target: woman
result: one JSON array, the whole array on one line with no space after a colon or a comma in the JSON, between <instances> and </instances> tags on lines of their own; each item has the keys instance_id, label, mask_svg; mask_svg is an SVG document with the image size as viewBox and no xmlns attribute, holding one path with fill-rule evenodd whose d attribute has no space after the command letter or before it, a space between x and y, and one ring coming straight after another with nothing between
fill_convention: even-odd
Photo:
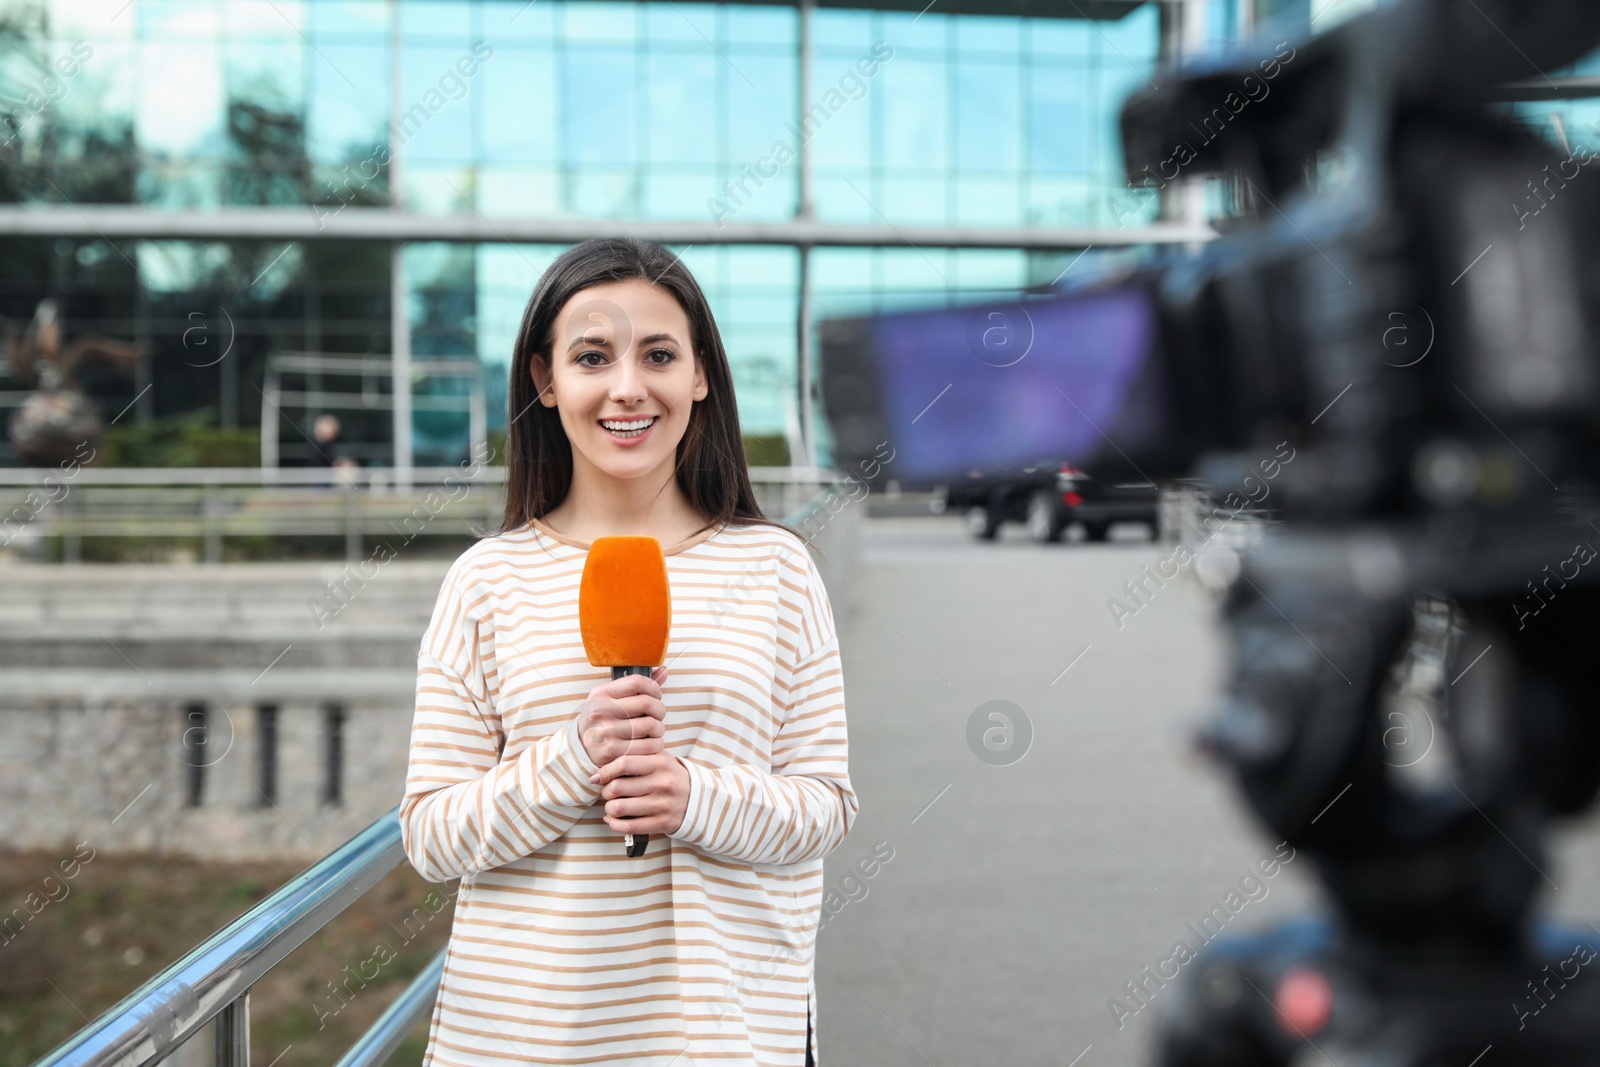
<instances>
[{"instance_id":1,"label":"woman","mask_svg":"<svg viewBox=\"0 0 1600 1067\"><path fill-rule=\"evenodd\" d=\"M538 282L522 319L511 367L507 505L500 531L464 552L449 569L421 647L408 776L400 816L405 853L424 879L462 879L424 1067L542 1063L684 1065L702 1059L799 1067L815 1063L814 942L822 893L822 860L847 836L860 807L849 780L839 649L828 597L801 537L762 517L748 478L727 357L703 292L680 260L655 245L633 239L582 243L557 259ZM673 601L666 667L614 681L586 660L577 623L577 591L589 542L603 535L653 535L663 544ZM625 833L652 835L643 857L625 856Z\"/></svg>"}]
</instances>

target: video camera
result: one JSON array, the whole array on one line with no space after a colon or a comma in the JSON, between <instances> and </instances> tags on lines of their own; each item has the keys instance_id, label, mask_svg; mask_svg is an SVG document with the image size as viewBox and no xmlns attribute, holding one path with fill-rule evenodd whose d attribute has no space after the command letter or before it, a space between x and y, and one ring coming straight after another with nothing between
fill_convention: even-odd
<instances>
[{"instance_id":1,"label":"video camera","mask_svg":"<svg viewBox=\"0 0 1600 1067\"><path fill-rule=\"evenodd\" d=\"M1212 174L1231 216L1221 239L1042 299L833 322L822 335L824 397L842 460L889 439L898 449L897 474L931 478L1051 457L1102 474L1238 482L1287 439L1297 452L1275 479L1283 528L1232 566L1224 607L1234 649L1228 693L1201 740L1237 776L1248 804L1272 834L1312 857L1333 904L1331 916L1212 946L1190 969L1160 1042L1169 1066L1285 1064L1338 1047L1383 1064L1600 1064L1600 980L1580 971L1600 946L1600 927L1565 930L1534 919L1534 897L1551 881L1544 839L1550 820L1586 809L1600 787L1600 659L1586 643L1600 628L1595 489L1600 460L1600 180L1583 172L1593 153L1556 150L1502 107L1506 83L1570 65L1600 43L1600 4L1578 0L1398 0L1293 47L1242 51L1170 74L1126 103L1121 118L1127 178L1142 185ZM1275 62L1271 93L1248 91Z\"/></svg>"}]
</instances>

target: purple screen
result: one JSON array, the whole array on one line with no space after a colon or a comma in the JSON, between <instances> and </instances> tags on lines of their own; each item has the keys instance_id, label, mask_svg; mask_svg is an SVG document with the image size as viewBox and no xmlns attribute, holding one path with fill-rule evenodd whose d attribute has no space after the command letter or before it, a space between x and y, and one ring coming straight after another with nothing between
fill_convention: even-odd
<instances>
[{"instance_id":1,"label":"purple screen","mask_svg":"<svg viewBox=\"0 0 1600 1067\"><path fill-rule=\"evenodd\" d=\"M1156 443L1165 424L1163 394L1155 377L1156 316L1151 295L1144 288L1128 288L1046 300L884 316L875 327L882 406L901 477L938 479L968 472L999 473L1052 460L1088 465L1105 453L1114 458Z\"/></svg>"}]
</instances>

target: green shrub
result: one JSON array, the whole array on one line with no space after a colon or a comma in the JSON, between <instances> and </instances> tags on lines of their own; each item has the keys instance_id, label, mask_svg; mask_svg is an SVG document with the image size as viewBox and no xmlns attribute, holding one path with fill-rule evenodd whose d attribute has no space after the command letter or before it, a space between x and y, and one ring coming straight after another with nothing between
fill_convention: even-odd
<instances>
[{"instance_id":1,"label":"green shrub","mask_svg":"<svg viewBox=\"0 0 1600 1067\"><path fill-rule=\"evenodd\" d=\"M751 466L787 466L790 462L787 440L783 435L771 434L767 435L747 435L742 438L747 462Z\"/></svg>"},{"instance_id":2,"label":"green shrub","mask_svg":"<svg viewBox=\"0 0 1600 1067\"><path fill-rule=\"evenodd\" d=\"M254 467L260 464L260 434L257 428L224 428L213 425L216 417L215 408L203 409L141 423L131 422L109 427L94 465L114 467Z\"/></svg>"}]
</instances>

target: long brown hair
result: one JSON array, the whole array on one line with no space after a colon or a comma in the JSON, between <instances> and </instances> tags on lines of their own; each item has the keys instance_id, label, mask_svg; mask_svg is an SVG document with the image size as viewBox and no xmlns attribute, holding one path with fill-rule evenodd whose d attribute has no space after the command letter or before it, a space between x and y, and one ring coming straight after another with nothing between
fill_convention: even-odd
<instances>
[{"instance_id":1,"label":"long brown hair","mask_svg":"<svg viewBox=\"0 0 1600 1067\"><path fill-rule=\"evenodd\" d=\"M688 317L693 358L699 362L709 387L705 399L692 402L688 425L675 453L675 480L693 507L711 520L705 525L769 525L790 531L810 543L804 535L764 517L750 482L730 368L721 336L701 288L678 257L655 243L631 237L588 240L567 250L552 263L538 281L523 313L511 361L508 406L506 506L498 534L519 530L558 506L571 488L573 463L571 447L557 409L539 403L531 372L531 360L538 358L551 375L551 343L556 316L574 295L593 285L638 278L671 292Z\"/></svg>"}]
</instances>

